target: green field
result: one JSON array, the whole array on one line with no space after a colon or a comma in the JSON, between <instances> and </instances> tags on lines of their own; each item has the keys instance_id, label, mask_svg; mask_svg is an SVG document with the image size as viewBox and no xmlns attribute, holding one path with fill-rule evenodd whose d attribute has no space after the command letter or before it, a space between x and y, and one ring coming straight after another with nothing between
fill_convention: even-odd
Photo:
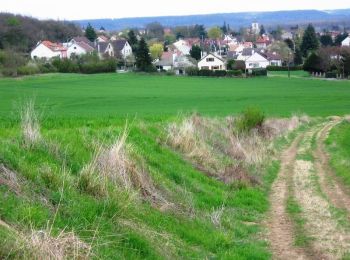
<instances>
[{"instance_id":1,"label":"green field","mask_svg":"<svg viewBox=\"0 0 350 260\"><path fill-rule=\"evenodd\" d=\"M283 77L243 79L228 79L155 76L128 74L119 75L115 74L97 75L66 75L49 75L16 79L0 79L0 117L10 117L15 108L24 100L35 98L38 105L46 117L80 117L99 118L109 116L160 116L175 115L181 112L192 112L196 111L206 115L221 116L239 112L244 108L251 105L260 106L268 115L281 116L289 116L293 113L306 113L312 116L341 115L349 112L350 102L350 81L340 81L340 82L299 78L290 79Z\"/></svg>"},{"instance_id":2,"label":"green field","mask_svg":"<svg viewBox=\"0 0 350 260\"><path fill-rule=\"evenodd\" d=\"M337 176L341 179L342 183L350 189L350 159L349 161L350 155L350 123L347 121L345 121L333 128L326 142L327 146L330 156L330 162Z\"/></svg>"},{"instance_id":3,"label":"green field","mask_svg":"<svg viewBox=\"0 0 350 260\"><path fill-rule=\"evenodd\" d=\"M262 137L258 141L264 161L252 163L240 159L242 154L235 157L227 149L235 133L232 122L223 116L239 113L249 105L260 106L268 116L287 116L305 113L312 116L342 115L350 112L350 82L342 81L337 82L297 78L276 77L244 79L192 78L187 77L153 76L136 74L64 75L55 74L41 76L0 80L0 242L0 258L35 258L46 252L35 252L37 248L25 240L43 231L53 238L59 238L61 233L72 233L91 248L90 258L103 259L271 259L271 253L262 223L269 208L268 194L280 165L275 156L293 139L295 131L288 137L271 139ZM128 173L135 171L142 176L133 175L133 186L129 190L109 176L99 178L103 171L94 164L106 155L103 151L113 152L113 146L127 123L128 135L125 146L127 156L132 162L128 169ZM39 114L40 136L31 143L28 138L20 112L26 102L34 99ZM169 143L169 130L175 124L190 136L184 145L197 146L194 154ZM225 183L214 174L216 170L233 173L234 181ZM191 138L191 127L200 135ZM203 115L188 117L194 111ZM251 144L252 153L258 145ZM99 162L100 166L107 165L106 161ZM144 182L137 186L140 177Z\"/></svg>"}]
</instances>

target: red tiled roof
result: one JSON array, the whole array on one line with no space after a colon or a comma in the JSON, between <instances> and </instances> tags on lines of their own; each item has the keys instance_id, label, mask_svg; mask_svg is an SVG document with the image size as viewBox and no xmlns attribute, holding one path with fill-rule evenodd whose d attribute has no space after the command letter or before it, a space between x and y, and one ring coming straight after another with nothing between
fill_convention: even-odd
<instances>
[{"instance_id":1,"label":"red tiled roof","mask_svg":"<svg viewBox=\"0 0 350 260\"><path fill-rule=\"evenodd\" d=\"M65 51L68 49L66 48L61 44L59 43L54 43L50 41L46 40L44 41L41 42L41 43L53 51Z\"/></svg>"}]
</instances>

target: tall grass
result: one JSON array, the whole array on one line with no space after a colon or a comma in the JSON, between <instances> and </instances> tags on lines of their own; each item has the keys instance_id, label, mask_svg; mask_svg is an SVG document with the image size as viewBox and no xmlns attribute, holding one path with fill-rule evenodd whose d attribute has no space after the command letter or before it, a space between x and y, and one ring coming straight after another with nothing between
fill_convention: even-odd
<instances>
[{"instance_id":1,"label":"tall grass","mask_svg":"<svg viewBox=\"0 0 350 260\"><path fill-rule=\"evenodd\" d=\"M25 103L21 109L21 127L25 145L29 147L31 147L36 144L40 141L42 136L41 135L40 129L39 116L36 110L35 109L35 102L32 100L30 100Z\"/></svg>"}]
</instances>

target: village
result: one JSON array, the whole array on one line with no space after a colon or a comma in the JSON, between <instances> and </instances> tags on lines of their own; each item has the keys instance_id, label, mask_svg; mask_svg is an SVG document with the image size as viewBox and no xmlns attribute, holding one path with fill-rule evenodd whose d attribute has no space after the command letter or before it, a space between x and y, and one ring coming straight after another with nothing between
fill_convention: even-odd
<instances>
[{"instance_id":1,"label":"village","mask_svg":"<svg viewBox=\"0 0 350 260\"><path fill-rule=\"evenodd\" d=\"M297 66L303 64L300 51L296 49L297 41L300 42L302 31L297 27L289 31L283 29L278 36L267 33L263 26L253 22L244 35L235 35L219 28L211 28L213 37L185 37L181 35L169 42L158 43L159 39L152 39L148 42L153 65L159 71L172 71L178 75L186 74L186 69L196 67L200 70L244 70L251 71L257 69L265 69L270 66L275 67ZM46 40L40 41L32 51L31 56L32 60L43 59L49 60L53 58L69 59L87 54L96 53L100 59L109 58L116 58L120 62L119 70L130 70L135 68L135 53L126 33L121 33L113 35L101 28L96 34L95 40L89 40L86 36L73 37L70 41L62 43L56 43ZM341 37L341 47L350 46L350 37L338 32L321 32L318 37L331 37L331 41L335 42L337 38ZM139 30L136 35L138 41L147 34L147 30ZM171 29L163 28L164 38L171 34ZM151 50L155 46L155 51Z\"/></svg>"}]
</instances>

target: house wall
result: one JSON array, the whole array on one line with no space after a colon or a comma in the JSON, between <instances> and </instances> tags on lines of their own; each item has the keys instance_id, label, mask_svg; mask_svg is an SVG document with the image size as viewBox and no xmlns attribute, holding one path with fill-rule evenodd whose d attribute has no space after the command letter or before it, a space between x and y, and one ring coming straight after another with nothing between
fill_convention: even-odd
<instances>
[{"instance_id":1,"label":"house wall","mask_svg":"<svg viewBox=\"0 0 350 260\"><path fill-rule=\"evenodd\" d=\"M245 61L246 67L247 69L260 68L265 68L270 65L270 62L266 59L260 55L256 53L255 53Z\"/></svg>"},{"instance_id":2,"label":"house wall","mask_svg":"<svg viewBox=\"0 0 350 260\"><path fill-rule=\"evenodd\" d=\"M198 67L200 69L219 70L226 70L226 67L224 62L212 55L209 55L205 57L200 61L199 60ZM212 58L215 60L213 61L207 61L208 58Z\"/></svg>"},{"instance_id":3,"label":"house wall","mask_svg":"<svg viewBox=\"0 0 350 260\"><path fill-rule=\"evenodd\" d=\"M55 57L59 57L62 58L62 53L60 52L55 52L50 49L44 45L43 44L39 44L31 53L31 57L32 59L39 58L43 58L50 59Z\"/></svg>"},{"instance_id":4,"label":"house wall","mask_svg":"<svg viewBox=\"0 0 350 260\"><path fill-rule=\"evenodd\" d=\"M67 57L70 58L72 54L76 54L74 55L78 56L86 54L86 50L84 49L80 46L76 44L74 44L70 46L67 51Z\"/></svg>"},{"instance_id":5,"label":"house wall","mask_svg":"<svg viewBox=\"0 0 350 260\"><path fill-rule=\"evenodd\" d=\"M130 57L128 56L132 55L132 49L129 43L127 41L124 47L121 52L122 56L125 58Z\"/></svg>"},{"instance_id":6,"label":"house wall","mask_svg":"<svg viewBox=\"0 0 350 260\"><path fill-rule=\"evenodd\" d=\"M350 37L348 37L342 42L342 46L350 46Z\"/></svg>"}]
</instances>

